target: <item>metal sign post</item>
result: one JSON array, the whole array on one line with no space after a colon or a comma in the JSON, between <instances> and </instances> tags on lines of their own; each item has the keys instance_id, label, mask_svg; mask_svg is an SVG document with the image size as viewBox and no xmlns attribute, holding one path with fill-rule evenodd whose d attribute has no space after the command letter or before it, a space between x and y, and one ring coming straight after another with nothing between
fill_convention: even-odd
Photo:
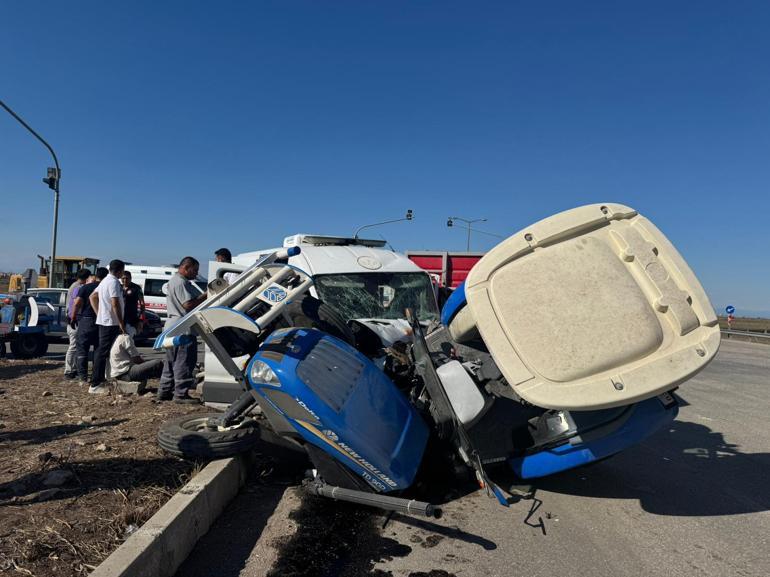
<instances>
[{"instance_id":1,"label":"metal sign post","mask_svg":"<svg viewBox=\"0 0 770 577\"><path fill-rule=\"evenodd\" d=\"M725 310L727 314L727 320L728 330L732 330L732 324L734 320L735 307L731 305L728 305L725 309Z\"/></svg>"}]
</instances>

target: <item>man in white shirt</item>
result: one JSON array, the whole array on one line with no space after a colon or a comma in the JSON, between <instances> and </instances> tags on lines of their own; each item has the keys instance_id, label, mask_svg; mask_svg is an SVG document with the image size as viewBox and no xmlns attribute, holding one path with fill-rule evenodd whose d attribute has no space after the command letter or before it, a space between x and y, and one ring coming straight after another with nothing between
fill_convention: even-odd
<instances>
[{"instance_id":1,"label":"man in white shirt","mask_svg":"<svg viewBox=\"0 0 770 577\"><path fill-rule=\"evenodd\" d=\"M123 317L124 301L122 286L119 280L124 270L124 265L123 261L116 259L109 262L109 275L99 283L98 287L91 295L89 299L91 305L96 314L96 323L99 333L99 345L95 352L92 377L89 393L96 394L108 394L110 390L104 385L106 364L113 344L118 335L127 333Z\"/></svg>"},{"instance_id":2,"label":"man in white shirt","mask_svg":"<svg viewBox=\"0 0 770 577\"><path fill-rule=\"evenodd\" d=\"M142 358L135 346L133 339L129 334L122 334L117 336L110 351L110 361L111 377L117 379L125 381L142 381L152 378L159 378L163 368L163 360L157 359L146 361Z\"/></svg>"}]
</instances>

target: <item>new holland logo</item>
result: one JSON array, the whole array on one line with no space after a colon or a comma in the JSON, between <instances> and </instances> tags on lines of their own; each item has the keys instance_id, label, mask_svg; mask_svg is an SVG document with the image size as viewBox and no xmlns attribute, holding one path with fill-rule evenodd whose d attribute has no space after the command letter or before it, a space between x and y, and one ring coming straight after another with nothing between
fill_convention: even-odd
<instances>
[{"instance_id":1,"label":"new holland logo","mask_svg":"<svg viewBox=\"0 0 770 577\"><path fill-rule=\"evenodd\" d=\"M265 299L271 302L277 303L282 301L286 298L287 294L285 290L278 286L272 286L263 291L263 295Z\"/></svg>"},{"instance_id":2,"label":"new holland logo","mask_svg":"<svg viewBox=\"0 0 770 577\"><path fill-rule=\"evenodd\" d=\"M322 431L324 435L330 439L335 442L339 440L339 438L336 433L330 430L327 429Z\"/></svg>"}]
</instances>

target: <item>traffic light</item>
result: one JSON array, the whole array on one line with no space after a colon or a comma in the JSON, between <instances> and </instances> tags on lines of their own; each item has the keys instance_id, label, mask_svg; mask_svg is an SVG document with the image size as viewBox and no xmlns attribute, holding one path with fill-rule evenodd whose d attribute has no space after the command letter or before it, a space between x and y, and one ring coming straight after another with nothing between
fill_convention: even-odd
<instances>
[{"instance_id":1,"label":"traffic light","mask_svg":"<svg viewBox=\"0 0 770 577\"><path fill-rule=\"evenodd\" d=\"M60 177L60 170L56 169L57 168L48 167L47 172L47 177L41 180L47 184L49 188L53 190L57 190L58 186L58 181Z\"/></svg>"}]
</instances>

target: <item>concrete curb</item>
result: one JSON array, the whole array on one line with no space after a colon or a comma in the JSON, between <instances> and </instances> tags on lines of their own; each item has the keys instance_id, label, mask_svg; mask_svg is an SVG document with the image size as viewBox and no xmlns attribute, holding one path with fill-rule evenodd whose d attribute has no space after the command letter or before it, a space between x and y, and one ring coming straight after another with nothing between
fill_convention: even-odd
<instances>
[{"instance_id":1,"label":"concrete curb","mask_svg":"<svg viewBox=\"0 0 770 577\"><path fill-rule=\"evenodd\" d=\"M91 577L171 577L193 549L199 538L203 536L228 504L237 494L247 476L247 459L242 456L211 462L175 495L135 533L129 538L91 573Z\"/></svg>"}]
</instances>

